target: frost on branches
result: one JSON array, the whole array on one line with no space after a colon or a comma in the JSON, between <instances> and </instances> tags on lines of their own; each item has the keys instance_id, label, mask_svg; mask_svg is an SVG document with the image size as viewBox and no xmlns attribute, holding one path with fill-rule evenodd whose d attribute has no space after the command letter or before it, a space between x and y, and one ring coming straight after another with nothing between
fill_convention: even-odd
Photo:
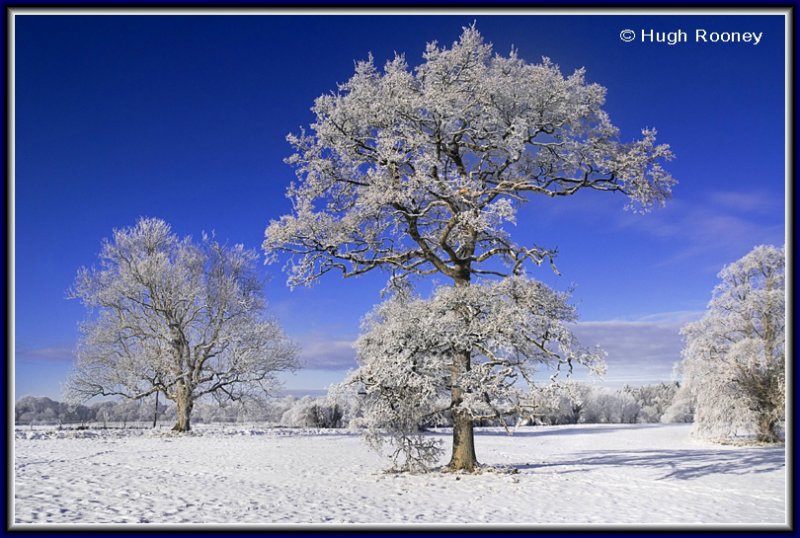
<instances>
[{"instance_id":1,"label":"frost on branches","mask_svg":"<svg viewBox=\"0 0 800 538\"><path fill-rule=\"evenodd\" d=\"M274 383L274 373L294 366L295 350L276 323L261 318L265 308L261 284L253 270L258 254L239 245L228 247L205 235L199 245L189 238L179 239L164 221L157 219L140 219L135 226L114 231L112 241L104 241L100 255L100 268L80 269L71 293L96 314L81 326L82 335L77 350L77 361L65 390L70 401L82 401L92 397L114 395L138 400L160 392L177 404L176 431L190 431L190 416L195 401L207 394L219 399L239 401L262 396Z\"/></svg>"},{"instance_id":2,"label":"frost on branches","mask_svg":"<svg viewBox=\"0 0 800 538\"><path fill-rule=\"evenodd\" d=\"M465 414L472 420L487 418L497 419L529 409L533 404L528 391L534 384L533 375L538 369L571 370L576 363L600 373L605 369L601 350L582 348L565 324L576 319L574 308L567 304L567 296L553 291L542 283L522 277L510 277L501 281L482 283L467 287L440 286L429 300L414 297L408 290L401 290L374 310L364 321L364 332L357 343L359 368L350 375L344 386L358 392L361 399L368 441L378 450L387 439L393 449L392 455L396 468L415 471L427 469L437 461L441 453L438 441L420 435L420 425L435 423L447 414ZM460 368L460 358L466 354L471 358L467 370Z\"/></svg>"},{"instance_id":3,"label":"frost on branches","mask_svg":"<svg viewBox=\"0 0 800 538\"><path fill-rule=\"evenodd\" d=\"M333 269L349 277L387 264L398 272L427 274L440 272L454 279L468 279L470 274L495 272L481 267L491 259L504 258L511 272L520 273L526 259L538 264L553 253L548 249L515 244L503 227L514 222L518 207L531 195L568 196L585 189L626 193L630 208L644 210L669 198L674 181L660 164L673 156L667 145L656 145L654 130L644 130L642 139L624 144L602 107L606 90L600 85L586 83L582 69L565 78L558 66L546 59L540 64L529 64L513 52L508 56L495 55L475 28L467 28L450 50L429 43L420 66L412 70L401 55L388 62L381 73L371 58L357 64L355 75L336 92L319 97L312 108L316 118L309 131L287 137L296 152L286 161L295 167L298 180L288 191L295 212L269 224L263 246L268 255L291 253L290 284L307 284Z\"/></svg>"},{"instance_id":4,"label":"frost on branches","mask_svg":"<svg viewBox=\"0 0 800 538\"><path fill-rule=\"evenodd\" d=\"M294 212L269 223L262 246L270 262L287 253L290 286L309 285L331 270L350 277L382 267L397 276L442 274L463 288L477 275L523 275L527 265L553 262L554 248L516 242L506 228L515 222L519 207L534 196L565 197L586 190L624 193L632 210L645 211L668 200L674 181L662 165L673 157L668 145L656 144L655 130L644 130L640 139L624 143L603 108L605 88L586 82L583 69L566 76L547 58L537 65L526 62L512 50L508 56L496 55L474 27L469 27L450 48L428 43L421 65L411 68L400 54L379 69L370 58L357 64L354 76L333 93L320 96L312 108L315 118L309 130L288 137L296 152L286 160L295 168L297 179L288 190ZM453 466L464 469L475 467L471 423L466 416L455 416ZM469 372L469 355L461 357L459 371Z\"/></svg>"},{"instance_id":5,"label":"frost on branches","mask_svg":"<svg viewBox=\"0 0 800 538\"><path fill-rule=\"evenodd\" d=\"M715 288L705 316L700 320L686 326L682 331L686 342L683 355L684 390L689 392L695 402L694 426L699 435L715 439L730 439L740 433L755 434L758 441L775 442L780 441L780 427L785 415L785 249L771 246L758 246L743 258L725 267L718 275L722 282Z\"/></svg>"}]
</instances>

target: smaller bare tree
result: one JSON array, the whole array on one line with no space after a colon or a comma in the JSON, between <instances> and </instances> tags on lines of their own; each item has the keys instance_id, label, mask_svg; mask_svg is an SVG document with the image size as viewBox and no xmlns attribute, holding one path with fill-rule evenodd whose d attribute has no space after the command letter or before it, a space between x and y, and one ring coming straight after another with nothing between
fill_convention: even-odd
<instances>
[{"instance_id":1,"label":"smaller bare tree","mask_svg":"<svg viewBox=\"0 0 800 538\"><path fill-rule=\"evenodd\" d=\"M72 401L84 401L92 397L115 395L138 400L159 392L177 404L177 418L174 430L183 432L191 429L190 418L194 402L205 395L237 401L261 397L275 384L274 373L294 367L296 351L276 322L262 318L265 307L261 283L254 271L257 254L241 245L229 247L204 234L199 245L188 237L180 240L163 220L141 218L135 226L114 231L112 240L103 241L99 268L81 268L69 297L81 299L94 315L82 325L76 364L67 384L67 398Z\"/></svg>"}]
</instances>

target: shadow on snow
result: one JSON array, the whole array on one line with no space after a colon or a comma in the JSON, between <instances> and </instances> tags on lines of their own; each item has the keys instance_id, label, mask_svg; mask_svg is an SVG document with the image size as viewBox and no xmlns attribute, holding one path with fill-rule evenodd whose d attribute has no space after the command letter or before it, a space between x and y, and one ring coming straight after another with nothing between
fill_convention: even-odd
<instances>
[{"instance_id":1,"label":"shadow on snow","mask_svg":"<svg viewBox=\"0 0 800 538\"><path fill-rule=\"evenodd\" d=\"M688 480L716 474L741 475L766 473L783 469L785 465L784 447L774 448L748 448L721 450L695 449L679 450L590 451L575 453L576 459L551 463L513 465L520 470L548 469L560 473L583 472L606 466L631 468L644 467L665 472L659 479L673 479ZM579 457L585 453L587 457Z\"/></svg>"},{"instance_id":2,"label":"shadow on snow","mask_svg":"<svg viewBox=\"0 0 800 538\"><path fill-rule=\"evenodd\" d=\"M601 434L623 430L628 431L635 429L664 428L663 424L648 424L600 425L591 425L561 426L551 427L553 426L525 426L517 428L511 428L512 433L511 437L533 437L556 436L574 435L583 434ZM483 429L480 427L475 427L475 436L510 436L506 431L497 427L490 429Z\"/></svg>"}]
</instances>

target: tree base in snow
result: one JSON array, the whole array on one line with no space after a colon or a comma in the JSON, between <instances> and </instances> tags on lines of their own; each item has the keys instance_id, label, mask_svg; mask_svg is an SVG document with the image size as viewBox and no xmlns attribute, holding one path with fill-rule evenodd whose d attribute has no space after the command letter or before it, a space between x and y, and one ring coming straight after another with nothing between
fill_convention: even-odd
<instances>
[{"instance_id":1,"label":"tree base in snow","mask_svg":"<svg viewBox=\"0 0 800 538\"><path fill-rule=\"evenodd\" d=\"M449 465L441 468L439 472L449 474L468 474L477 475L486 473L501 474L506 474L511 475L519 473L519 469L513 466L499 465L486 465L478 463L477 462L472 470L460 469L455 469Z\"/></svg>"}]
</instances>

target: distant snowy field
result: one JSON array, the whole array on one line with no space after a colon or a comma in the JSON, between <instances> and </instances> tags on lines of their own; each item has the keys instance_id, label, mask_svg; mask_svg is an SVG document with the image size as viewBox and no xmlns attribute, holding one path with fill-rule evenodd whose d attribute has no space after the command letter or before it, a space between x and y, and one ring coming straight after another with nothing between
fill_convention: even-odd
<instances>
[{"instance_id":1,"label":"distant snowy field","mask_svg":"<svg viewBox=\"0 0 800 538\"><path fill-rule=\"evenodd\" d=\"M150 430L66 431L20 428L15 431L14 517L17 528L34 524L206 524L434 524L473 523L542 525L607 524L786 524L786 477L784 448L718 446L691 439L689 425L590 425L520 428L510 438L500 429L478 429L476 437L477 457L482 464L518 467L519 473L398 475L384 473L389 461L370 451L357 434L339 430L251 429L232 425L200 427L194 435L180 436Z\"/></svg>"}]
</instances>

